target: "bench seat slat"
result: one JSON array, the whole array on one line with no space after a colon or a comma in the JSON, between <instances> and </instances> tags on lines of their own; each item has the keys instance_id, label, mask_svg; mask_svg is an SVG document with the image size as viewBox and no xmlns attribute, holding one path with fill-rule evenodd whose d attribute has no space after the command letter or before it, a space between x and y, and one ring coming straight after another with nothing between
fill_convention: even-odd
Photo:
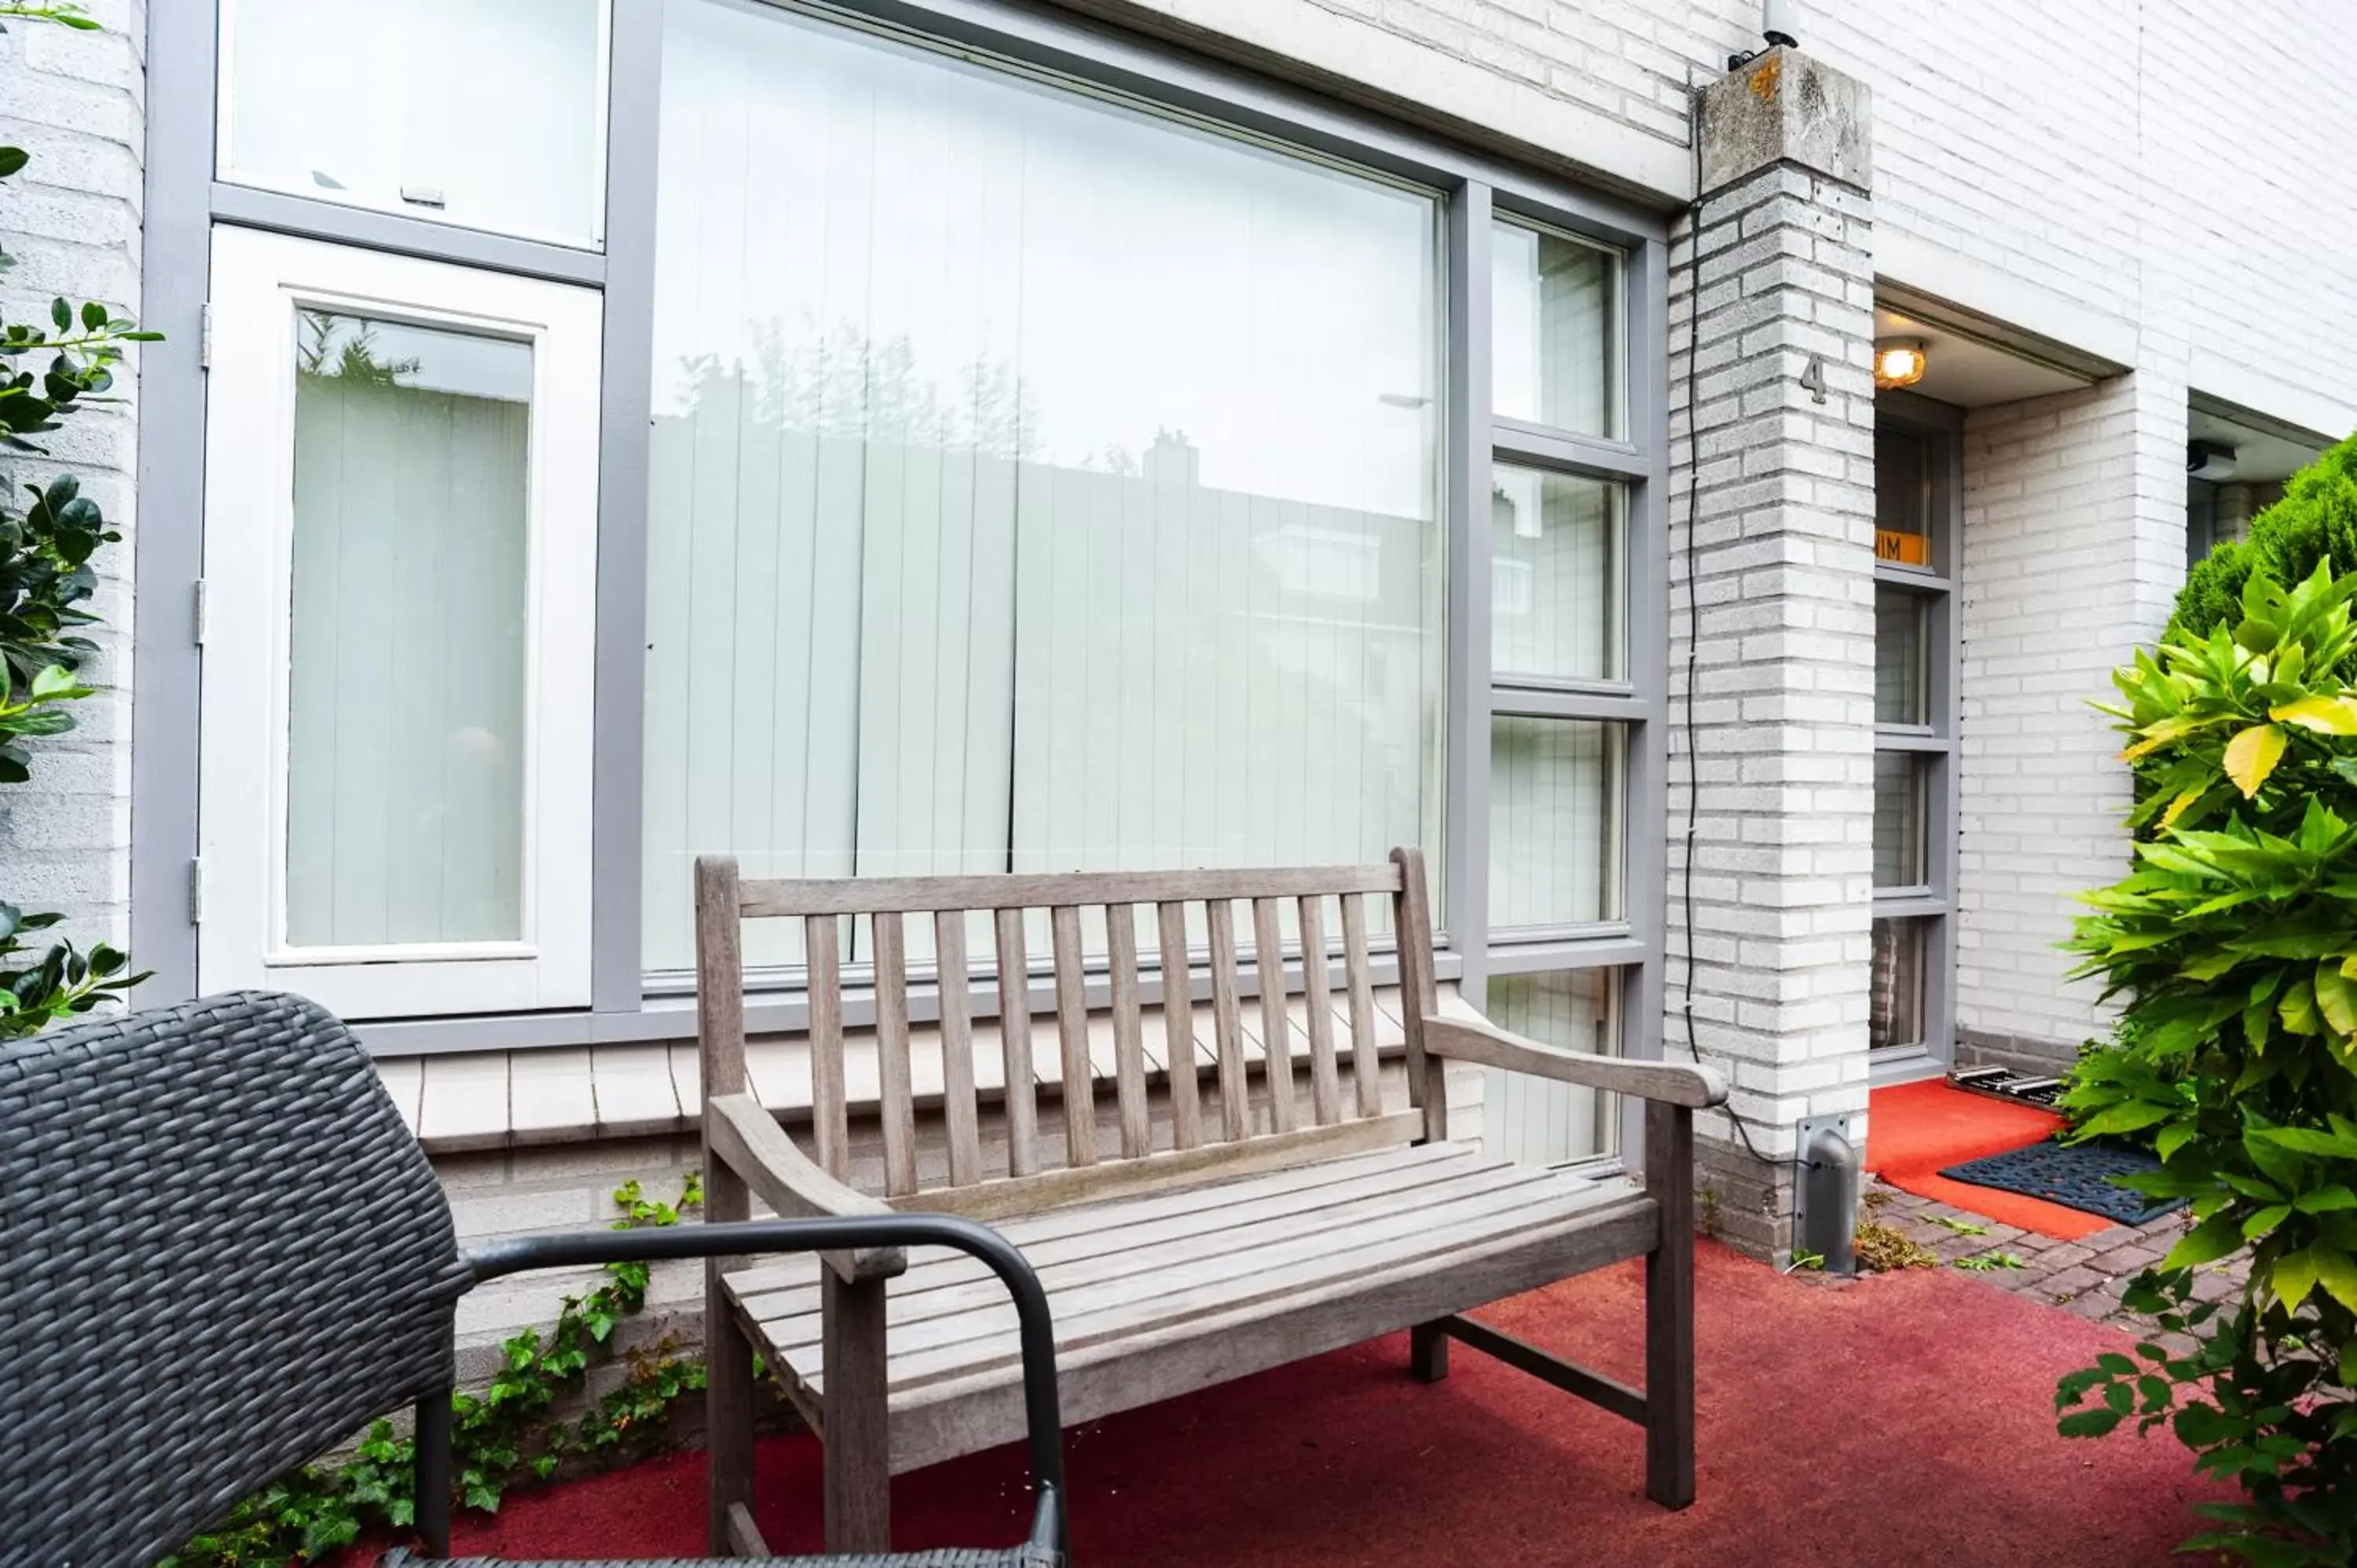
<instances>
[{"instance_id":1,"label":"bench seat slat","mask_svg":"<svg viewBox=\"0 0 2357 1568\"><path fill-rule=\"evenodd\" d=\"M1431 1205L1453 1197L1534 1179L1532 1170L1468 1153L1447 1163L1395 1165L1316 1188L1300 1188L1214 1207L1209 1205L1155 1221L1135 1221L1024 1245L1024 1253L1051 1289L1143 1265L1146 1260L1162 1268L1179 1258L1259 1246L1273 1239L1361 1217L1370 1203L1393 1204L1403 1209ZM930 1259L920 1251L889 1289L894 1322L913 1321L961 1307L1005 1300L1004 1287L981 1265L961 1268L952 1262L971 1262L962 1253L940 1253ZM786 1289L756 1293L740 1273L730 1283L748 1314L764 1322L773 1342L783 1347L817 1337L814 1323L805 1336L788 1320L819 1311L815 1274Z\"/></svg>"},{"instance_id":2,"label":"bench seat slat","mask_svg":"<svg viewBox=\"0 0 2357 1568\"><path fill-rule=\"evenodd\" d=\"M1399 1198L1379 1207L1361 1206L1335 1223L1304 1228L1267 1225L1265 1236L1239 1246L1171 1244L1110 1273L1082 1269L1062 1282L1046 1282L1057 1316L1058 1346L1076 1348L1213 1305L1226 1305L1309 1285L1343 1271L1401 1262L1560 1218L1574 1209L1608 1203L1626 1195L1593 1192L1576 1203L1509 1168L1457 1184L1429 1207ZM974 1367L985 1357L1016 1354L1016 1314L1003 1298L908 1324L888 1338L896 1384L911 1384ZM798 1316L780 1326L792 1340L774 1348L799 1369L805 1357L815 1370L819 1353L816 1318Z\"/></svg>"},{"instance_id":3,"label":"bench seat slat","mask_svg":"<svg viewBox=\"0 0 2357 1568\"><path fill-rule=\"evenodd\" d=\"M1340 1344L1407 1326L1385 1293L1434 1303L1430 1316L1476 1305L1509 1290L1563 1277L1565 1262L1585 1257L1578 1268L1641 1251L1651 1243L1654 1208L1632 1182L1497 1165L1458 1145L1459 1158L1442 1155L1422 1168L1367 1160L1344 1182L1300 1187L1301 1172L1276 1173L1297 1185L1263 1199L1242 1196L1273 1176L1237 1181L1232 1239L1186 1223L1186 1209L1162 1215L1163 1230L1136 1246L1100 1251L1091 1235L1119 1240L1120 1228L1105 1224L1116 1204L1093 1211L1098 1229L1069 1230L1070 1259L1029 1238L1056 1315L1060 1364L1071 1375L1089 1364L1123 1362L1135 1346L1222 1337L1241 1320L1284 1320L1292 1311L1320 1314L1318 1334L1347 1333ZM992 1408L991 1391L1017 1377L1013 1313L991 1282L958 1277L954 1265L920 1259L899 1285L914 1285L888 1334L896 1471L947 1455L941 1412L919 1413L948 1398ZM801 1312L754 1326L767 1350L813 1392L823 1391L814 1316ZM1208 1347L1181 1359L1217 1364L1217 1376L1197 1376L1193 1386L1308 1354L1271 1327L1223 1357ZM1459 1300L1448 1284L1458 1261L1479 1255L1514 1273L1502 1290L1492 1277L1465 1273ZM1108 1410L1140 1402L1102 1392L1089 1397ZM1090 1208L1039 1219L1085 1219ZM731 1275L732 1288L770 1270ZM910 1442L901 1441L901 1412L911 1421ZM1090 1418L1068 1401L1068 1420ZM1240 1356L1258 1363L1226 1369ZM1356 1298L1364 1311L1334 1305Z\"/></svg>"},{"instance_id":4,"label":"bench seat slat","mask_svg":"<svg viewBox=\"0 0 2357 1568\"><path fill-rule=\"evenodd\" d=\"M1448 1178L1372 1192L1328 1208L1299 1209L1263 1217L1233 1229L1215 1228L1163 1239L1149 1247L1035 1265L1062 1312L1082 1314L1162 1294L1185 1273L1190 1281L1261 1271L1291 1250L1327 1251L1362 1241L1367 1226L1397 1230L1423 1219L1437 1223L1476 1211L1497 1211L1514 1189L1534 1186L1533 1167L1495 1165ZM1003 1286L989 1279L913 1292L888 1291L898 1352L910 1352L1015 1326ZM743 1304L762 1321L765 1337L783 1352L820 1343L819 1294L814 1288L784 1300L770 1298Z\"/></svg>"},{"instance_id":5,"label":"bench seat slat","mask_svg":"<svg viewBox=\"0 0 2357 1568\"><path fill-rule=\"evenodd\" d=\"M1656 1235L1657 1210L1641 1200L1606 1211L1592 1212L1396 1267L1334 1278L1296 1294L1211 1313L1059 1355L1060 1412L1071 1426L1394 1332L1644 1253ZM1002 1364L912 1389L892 1398L890 1467L898 1474L1022 1436L1021 1388L1015 1365Z\"/></svg>"},{"instance_id":6,"label":"bench seat slat","mask_svg":"<svg viewBox=\"0 0 2357 1568\"><path fill-rule=\"evenodd\" d=\"M1259 1201L1282 1200L1287 1194L1317 1187L1383 1179L1396 1173L1425 1173L1433 1166L1482 1157L1461 1144L1397 1144L1377 1151L1339 1157L1260 1175L1144 1196L1010 1217L994 1227L1024 1251L1077 1239L1110 1246L1117 1234L1191 1215L1211 1220L1234 1207ZM740 1298L815 1283L819 1263L807 1256L762 1261L728 1275L731 1287ZM911 1251L909 1278L940 1271L958 1279L993 1277L985 1266L961 1252L919 1249Z\"/></svg>"}]
</instances>

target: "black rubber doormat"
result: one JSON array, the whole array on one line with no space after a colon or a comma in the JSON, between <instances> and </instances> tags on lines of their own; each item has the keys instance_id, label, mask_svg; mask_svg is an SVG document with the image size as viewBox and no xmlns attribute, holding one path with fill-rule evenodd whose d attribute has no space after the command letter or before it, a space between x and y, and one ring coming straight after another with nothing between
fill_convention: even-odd
<instances>
[{"instance_id":1,"label":"black rubber doormat","mask_svg":"<svg viewBox=\"0 0 2357 1568\"><path fill-rule=\"evenodd\" d=\"M2108 1178L2159 1169L2158 1158L2147 1151L2101 1143L2070 1145L2050 1141L1945 1167L1938 1174L1953 1180L2037 1197L2131 1225L2142 1224L2184 1207L2182 1198L2151 1203L2142 1195L2112 1183Z\"/></svg>"}]
</instances>

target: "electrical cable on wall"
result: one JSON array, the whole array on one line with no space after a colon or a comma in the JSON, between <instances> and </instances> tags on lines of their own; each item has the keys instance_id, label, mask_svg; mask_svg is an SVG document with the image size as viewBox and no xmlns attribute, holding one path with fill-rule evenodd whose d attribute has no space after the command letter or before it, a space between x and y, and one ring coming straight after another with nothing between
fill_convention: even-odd
<instances>
[{"instance_id":1,"label":"electrical cable on wall","mask_svg":"<svg viewBox=\"0 0 2357 1568\"><path fill-rule=\"evenodd\" d=\"M1698 729L1695 714L1699 641L1698 550L1696 541L1700 477L1699 435L1697 425L1701 295L1703 291L1701 239L1703 198L1698 104L1693 138L1695 197L1689 208L1690 279L1687 374L1684 393L1687 431L1688 483L1684 506L1685 590L1688 627L1684 711L1681 721L1684 740L1688 789L1684 826L1684 854L1679 869L1684 940L1681 1010L1688 1052L1696 1065L1703 1065L1695 1022L1695 929L1694 891L1694 864L1698 835L1699 802ZM1743 1119L1729 1104L1725 1112L1747 1153L1764 1165L1783 1164L1761 1153L1751 1139Z\"/></svg>"}]
</instances>

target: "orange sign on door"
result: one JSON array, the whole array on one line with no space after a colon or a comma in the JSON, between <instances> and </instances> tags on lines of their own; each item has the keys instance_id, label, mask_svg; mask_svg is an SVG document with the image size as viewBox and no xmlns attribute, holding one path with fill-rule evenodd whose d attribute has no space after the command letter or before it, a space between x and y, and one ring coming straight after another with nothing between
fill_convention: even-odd
<instances>
[{"instance_id":1,"label":"orange sign on door","mask_svg":"<svg viewBox=\"0 0 2357 1568\"><path fill-rule=\"evenodd\" d=\"M1876 539L1877 556L1878 560L1919 566L1928 565L1928 542L1926 535L1878 528Z\"/></svg>"}]
</instances>

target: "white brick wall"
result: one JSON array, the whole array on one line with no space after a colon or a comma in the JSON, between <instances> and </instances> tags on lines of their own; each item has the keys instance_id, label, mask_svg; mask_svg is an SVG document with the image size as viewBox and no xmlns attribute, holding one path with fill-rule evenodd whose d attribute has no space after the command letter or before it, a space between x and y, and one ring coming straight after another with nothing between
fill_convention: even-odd
<instances>
[{"instance_id":1,"label":"white brick wall","mask_svg":"<svg viewBox=\"0 0 2357 1568\"><path fill-rule=\"evenodd\" d=\"M2357 420L2357 207L2333 198L2328 172L2357 144L2357 7L2303 0L2257 0L2225 10L2194 0L1803 0L1803 49L1866 82L1876 95L1876 266L1879 274L2126 362L2145 363L2144 326L2158 310L2199 389L2339 434ZM1691 197L1684 90L1717 76L1729 52L1756 43L1757 0L1060 0L1071 8L1174 35L1422 117L1467 124L1670 202Z\"/></svg>"},{"instance_id":2,"label":"white brick wall","mask_svg":"<svg viewBox=\"0 0 2357 1568\"><path fill-rule=\"evenodd\" d=\"M144 120L145 0L94 0L86 8L104 30L91 33L13 19L0 43L0 141L23 146L32 156L27 168L0 188L0 244L16 260L0 277L0 300L9 319L46 321L51 297L92 298L135 313L138 305ZM81 413L44 442L50 457L7 456L0 467L11 488L70 470L126 536L100 557L101 589L90 607L106 624L91 631L102 653L85 671L107 691L77 705L78 731L45 745L29 786L0 786L0 899L67 912L77 937L125 940L127 921L129 816L129 641L135 377L127 371L116 378L117 405Z\"/></svg>"},{"instance_id":3,"label":"white brick wall","mask_svg":"<svg viewBox=\"0 0 2357 1568\"><path fill-rule=\"evenodd\" d=\"M2115 759L2122 742L2091 702L2115 697L2107 678L2126 650L2158 635L2183 570L2185 383L2156 367L2085 390L1974 411L1965 423L1961 624L1964 639L1958 982L1960 1028L2003 1040L2069 1047L2107 1026L2094 983L2064 980L2073 960L2055 946L2068 932L2075 892L2115 880L2127 863L2128 774Z\"/></svg>"}]
</instances>

